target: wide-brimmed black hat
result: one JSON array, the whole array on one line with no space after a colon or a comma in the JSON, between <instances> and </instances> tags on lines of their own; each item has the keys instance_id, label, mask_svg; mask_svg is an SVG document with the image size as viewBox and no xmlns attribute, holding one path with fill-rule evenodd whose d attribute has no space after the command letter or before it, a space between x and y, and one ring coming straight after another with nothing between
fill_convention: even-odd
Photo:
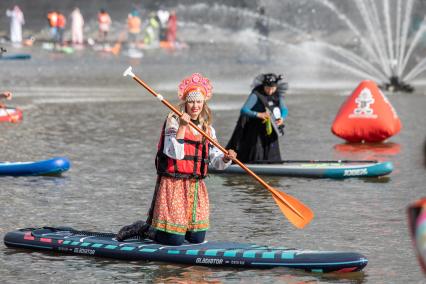
<instances>
[{"instance_id":1,"label":"wide-brimmed black hat","mask_svg":"<svg viewBox=\"0 0 426 284\"><path fill-rule=\"evenodd\" d=\"M269 74L264 74L264 76L262 84L265 86L271 86L269 87L277 86L279 81L282 80L282 75L278 75L273 73L267 73Z\"/></svg>"}]
</instances>

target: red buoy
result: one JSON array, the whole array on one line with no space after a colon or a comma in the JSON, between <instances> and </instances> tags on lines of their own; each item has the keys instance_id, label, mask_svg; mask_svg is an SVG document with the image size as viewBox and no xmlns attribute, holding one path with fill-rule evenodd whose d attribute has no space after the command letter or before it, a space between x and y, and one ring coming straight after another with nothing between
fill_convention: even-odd
<instances>
[{"instance_id":1,"label":"red buoy","mask_svg":"<svg viewBox=\"0 0 426 284\"><path fill-rule=\"evenodd\" d=\"M379 142L383 141L399 132L402 126L399 118L395 110L387 98L373 81L362 81L341 107L332 125L331 132L337 136L349 142Z\"/></svg>"}]
</instances>

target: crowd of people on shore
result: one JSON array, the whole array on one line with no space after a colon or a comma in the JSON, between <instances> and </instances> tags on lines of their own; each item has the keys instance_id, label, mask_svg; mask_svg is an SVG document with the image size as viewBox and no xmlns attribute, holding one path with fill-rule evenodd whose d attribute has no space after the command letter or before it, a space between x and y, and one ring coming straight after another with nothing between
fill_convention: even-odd
<instances>
[{"instance_id":1,"label":"crowd of people on shore","mask_svg":"<svg viewBox=\"0 0 426 284\"><path fill-rule=\"evenodd\" d=\"M63 46L69 44L76 46L82 46L87 42L90 46L97 42L103 44L114 41L125 42L127 37L127 42L136 47L169 47L173 48L177 40L177 16L174 10L159 9L159 10L146 13L146 18L142 17L142 11L134 8L128 15L126 21L126 28L123 28L117 39L110 35L111 28L113 21L110 15L106 9L100 9L97 15L97 25L98 29L96 38L94 39L90 36L85 37L85 32L87 33L85 26L86 22L79 8L75 7L67 18L64 11L56 10L51 10L46 13L46 17L50 33L50 41L57 46ZM10 19L10 42L16 46L23 45L32 45L34 38L27 40L22 37L24 24L25 26L24 13L17 4L11 10L7 9L6 14ZM70 37L64 36L68 28L70 32Z\"/></svg>"}]
</instances>

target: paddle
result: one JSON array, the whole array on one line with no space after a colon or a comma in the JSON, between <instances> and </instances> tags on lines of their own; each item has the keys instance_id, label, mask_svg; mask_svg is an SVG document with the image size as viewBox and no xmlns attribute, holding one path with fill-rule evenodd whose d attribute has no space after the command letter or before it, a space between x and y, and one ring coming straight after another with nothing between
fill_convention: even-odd
<instances>
[{"instance_id":1,"label":"paddle","mask_svg":"<svg viewBox=\"0 0 426 284\"><path fill-rule=\"evenodd\" d=\"M282 212L292 224L301 229L307 225L313 219L314 215L310 208L305 205L295 198L289 195L275 189L270 186L252 171L237 159L233 159L233 162L237 164L241 167L271 193L273 198ZM129 67L123 74L123 76L130 76L141 85L155 97L180 117L182 113L166 100L162 95L158 94L132 72L132 67ZM221 151L226 154L227 150L224 148L201 129L190 121L188 124L200 133L215 146Z\"/></svg>"}]
</instances>

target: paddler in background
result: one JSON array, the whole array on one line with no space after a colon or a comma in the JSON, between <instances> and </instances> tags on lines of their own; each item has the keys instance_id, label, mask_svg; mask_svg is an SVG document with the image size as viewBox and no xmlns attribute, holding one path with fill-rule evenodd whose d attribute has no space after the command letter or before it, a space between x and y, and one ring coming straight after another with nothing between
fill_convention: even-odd
<instances>
[{"instance_id":1,"label":"paddler in background","mask_svg":"<svg viewBox=\"0 0 426 284\"><path fill-rule=\"evenodd\" d=\"M214 139L216 139L215 129L211 126L212 114L207 104L212 95L212 87L209 80L197 72L188 77L179 84L178 96L181 101L180 109L183 114L180 118L172 112L168 115L162 130L155 162L158 176L153 198L146 223L142 221L138 221L121 229L116 237L119 242L135 236L147 237L159 243L167 245L180 245L186 240L191 243L200 243L204 241L206 233L209 227L209 201L207 189L204 180L207 174L209 162L216 169L222 170L228 167L236 156L235 152L231 149L226 156L188 124L190 120L206 132Z\"/></svg>"},{"instance_id":2,"label":"paddler in background","mask_svg":"<svg viewBox=\"0 0 426 284\"><path fill-rule=\"evenodd\" d=\"M156 17L155 13L150 13L147 25L145 29L144 40L144 44L147 46L156 47L159 43L159 24L156 18Z\"/></svg>"},{"instance_id":3,"label":"paddler in background","mask_svg":"<svg viewBox=\"0 0 426 284\"><path fill-rule=\"evenodd\" d=\"M176 45L177 35L177 20L176 11L173 10L170 14L167 25L167 41L174 47L175 43Z\"/></svg>"},{"instance_id":4,"label":"paddler in background","mask_svg":"<svg viewBox=\"0 0 426 284\"><path fill-rule=\"evenodd\" d=\"M58 30L57 23L58 25L58 13L55 11L49 11L47 15L48 23L50 28L52 40L54 42L56 42Z\"/></svg>"},{"instance_id":5,"label":"paddler in background","mask_svg":"<svg viewBox=\"0 0 426 284\"><path fill-rule=\"evenodd\" d=\"M6 92L0 93L0 108L6 108L6 106L1 100L5 99L7 100L11 100L12 98L12 93L8 91L4 91Z\"/></svg>"},{"instance_id":6,"label":"paddler in background","mask_svg":"<svg viewBox=\"0 0 426 284\"><path fill-rule=\"evenodd\" d=\"M66 23L66 19L65 15L58 11L57 14L57 20L56 25L57 29L56 34L56 38L55 42L56 44L56 48L57 48L61 47L64 43L64 35Z\"/></svg>"},{"instance_id":7,"label":"paddler in background","mask_svg":"<svg viewBox=\"0 0 426 284\"><path fill-rule=\"evenodd\" d=\"M281 159L278 137L284 135L284 121L288 114L288 110L284 102L284 93L288 88L288 84L284 82L282 76L271 73L258 75L255 79L252 86L252 91L247 100L241 109L239 119L229 142L227 148L235 149L241 162L246 163L256 163L280 161Z\"/></svg>"},{"instance_id":8,"label":"paddler in background","mask_svg":"<svg viewBox=\"0 0 426 284\"><path fill-rule=\"evenodd\" d=\"M408 208L408 217L409 225L414 247L422 269L425 274L426 272L426 198L423 198L410 205Z\"/></svg>"},{"instance_id":9,"label":"paddler in background","mask_svg":"<svg viewBox=\"0 0 426 284\"><path fill-rule=\"evenodd\" d=\"M6 13L7 17L10 17L10 39L12 43L20 44L22 41L22 25L24 25L25 24L24 15L18 5L15 5L13 9L11 10L6 10Z\"/></svg>"},{"instance_id":10,"label":"paddler in background","mask_svg":"<svg viewBox=\"0 0 426 284\"><path fill-rule=\"evenodd\" d=\"M75 7L72 12L70 16L72 21L71 27L72 43L74 45L83 45L83 35L84 19L78 7Z\"/></svg>"},{"instance_id":11,"label":"paddler in background","mask_svg":"<svg viewBox=\"0 0 426 284\"><path fill-rule=\"evenodd\" d=\"M133 10L128 16L127 22L128 28L128 39L129 43L132 47L136 47L137 42L139 38L139 34L141 33L141 18L139 17L139 13L137 10Z\"/></svg>"},{"instance_id":12,"label":"paddler in background","mask_svg":"<svg viewBox=\"0 0 426 284\"><path fill-rule=\"evenodd\" d=\"M99 41L103 43L104 45L107 40L108 33L112 22L110 17L108 13L103 9L101 9L98 14L98 18L99 36Z\"/></svg>"}]
</instances>

